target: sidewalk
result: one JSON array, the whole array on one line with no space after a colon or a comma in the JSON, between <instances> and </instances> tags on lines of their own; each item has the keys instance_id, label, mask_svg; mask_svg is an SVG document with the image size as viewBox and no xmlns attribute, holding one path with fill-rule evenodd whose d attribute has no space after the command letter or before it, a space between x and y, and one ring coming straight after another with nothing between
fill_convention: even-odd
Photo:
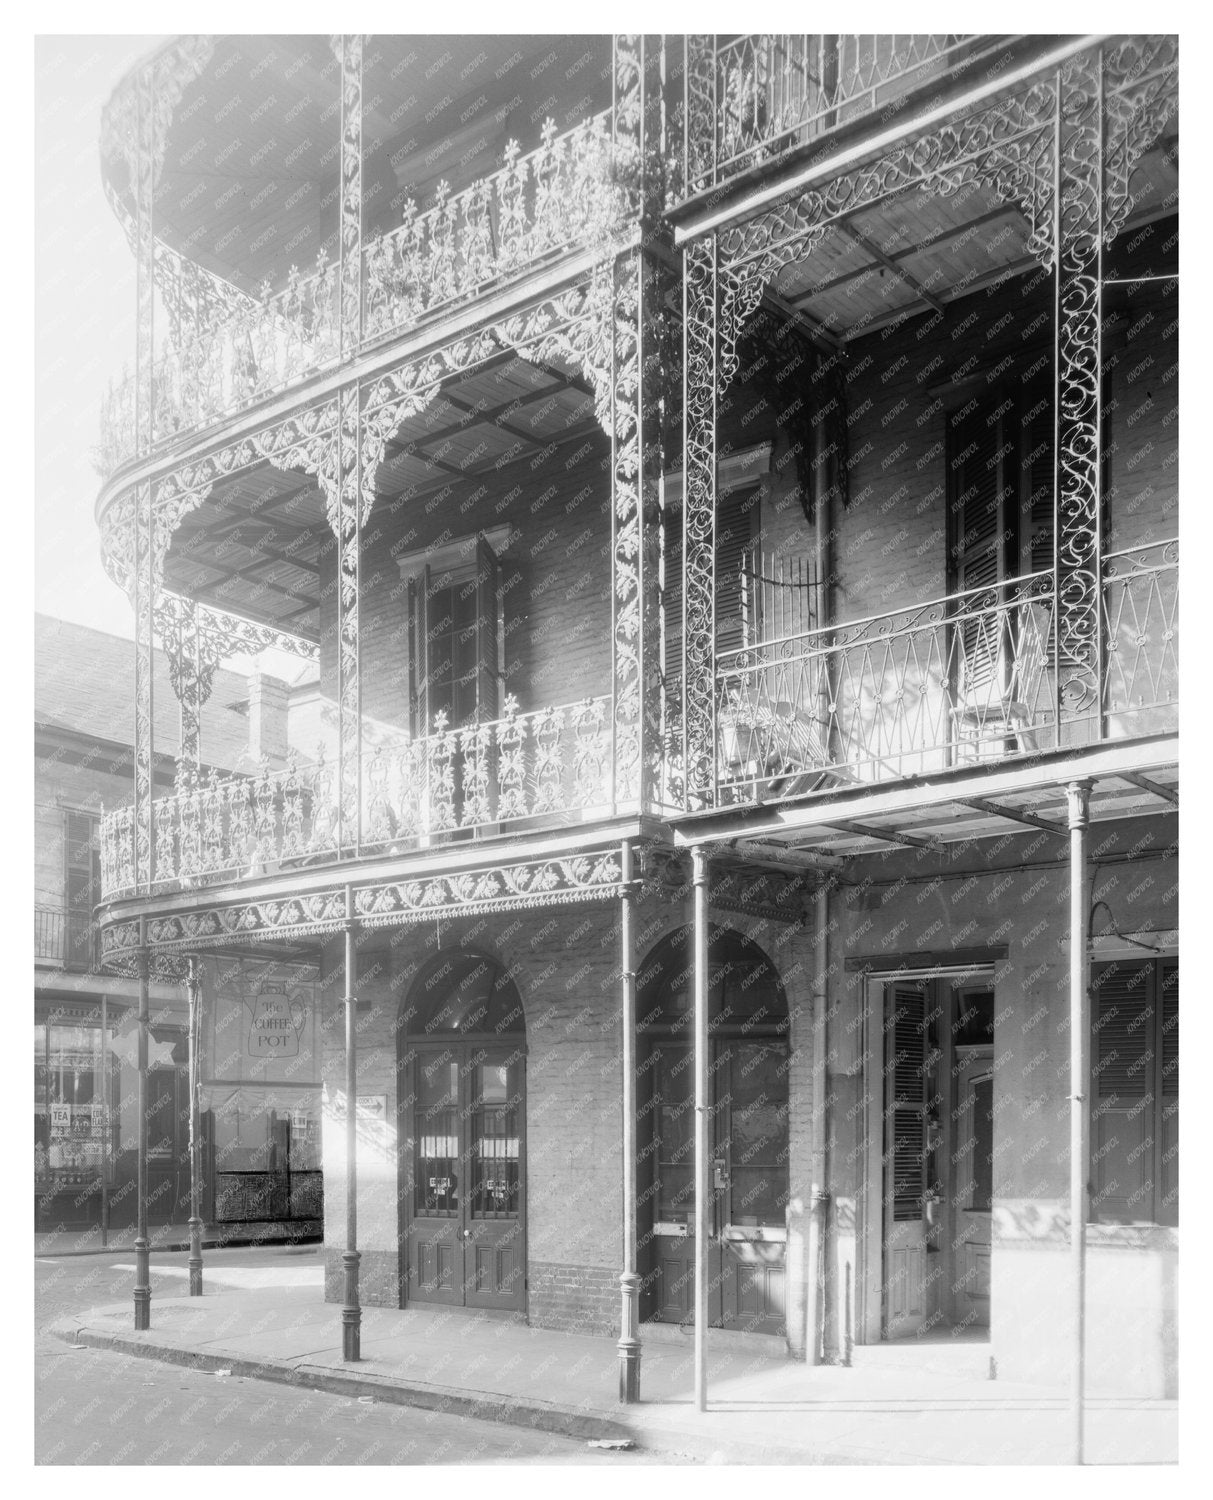
<instances>
[{"instance_id":1,"label":"sidewalk","mask_svg":"<svg viewBox=\"0 0 1213 1500\"><path fill-rule=\"evenodd\" d=\"M203 1249L259 1245L276 1246L319 1244L322 1240L322 1222L317 1220L285 1223L235 1222L218 1226L207 1225L203 1233ZM133 1250L138 1229L131 1225L111 1229L103 1236L99 1226L79 1230L63 1229L35 1231L35 1258L110 1253ZM148 1232L153 1254L189 1249L189 1225L154 1225Z\"/></svg>"},{"instance_id":2,"label":"sidewalk","mask_svg":"<svg viewBox=\"0 0 1213 1500\"><path fill-rule=\"evenodd\" d=\"M398 1404L454 1412L587 1438L626 1437L677 1462L843 1464L1049 1464L1066 1461L1068 1423L1066 1403L1059 1393L976 1376L989 1354L984 1345L919 1345L912 1359L899 1347L866 1351L856 1368L808 1367L718 1338L709 1349L709 1412L693 1410L692 1341L672 1329L644 1341L641 1405L625 1408L617 1403L617 1362L613 1340L533 1329L515 1322L437 1310L363 1309L361 1362L352 1366L341 1361L341 1306L322 1302L321 1267L257 1269L218 1266L207 1270L204 1298L154 1296L150 1332L133 1332L131 1304L96 1308L56 1323L52 1330L68 1342ZM1160 1463L1178 1458L1177 1402L1090 1401L1087 1419L1088 1463ZM158 1273L179 1276L183 1293L187 1285L185 1268L156 1267Z\"/></svg>"}]
</instances>

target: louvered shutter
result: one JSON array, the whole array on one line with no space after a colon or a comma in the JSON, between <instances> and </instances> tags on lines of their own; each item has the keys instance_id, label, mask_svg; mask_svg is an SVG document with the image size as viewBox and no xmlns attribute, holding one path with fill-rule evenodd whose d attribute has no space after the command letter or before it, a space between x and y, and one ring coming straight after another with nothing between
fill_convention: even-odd
<instances>
[{"instance_id":1,"label":"louvered shutter","mask_svg":"<svg viewBox=\"0 0 1213 1500\"><path fill-rule=\"evenodd\" d=\"M88 969L91 965L92 910L99 899L99 855L97 835L97 820L90 814L69 809L65 814L65 964L71 968Z\"/></svg>"},{"instance_id":2,"label":"louvered shutter","mask_svg":"<svg viewBox=\"0 0 1213 1500\"><path fill-rule=\"evenodd\" d=\"M665 671L667 690L675 702L680 699L684 660L683 651L683 553L682 512L666 510L663 524L663 601L665 652Z\"/></svg>"},{"instance_id":3,"label":"louvered shutter","mask_svg":"<svg viewBox=\"0 0 1213 1500\"><path fill-rule=\"evenodd\" d=\"M759 494L757 487L722 497L718 503L717 514L715 560L716 580L716 650L722 653L745 645L747 608L752 592L743 579L747 553L753 540Z\"/></svg>"},{"instance_id":4,"label":"louvered shutter","mask_svg":"<svg viewBox=\"0 0 1213 1500\"><path fill-rule=\"evenodd\" d=\"M1159 965L1160 1053L1160 1076L1158 1110L1159 1153L1158 1190L1155 1219L1160 1224L1176 1225L1178 1221L1178 1137L1179 1115L1178 1089L1179 1075L1179 972L1177 963L1165 961Z\"/></svg>"},{"instance_id":5,"label":"louvered shutter","mask_svg":"<svg viewBox=\"0 0 1213 1500\"><path fill-rule=\"evenodd\" d=\"M1153 1219L1155 1155L1154 1116L1156 1022L1153 962L1110 963L1093 975L1094 987L1092 1064L1094 1077L1091 1143L1093 1161L1091 1214L1106 1222L1136 1222Z\"/></svg>"},{"instance_id":6,"label":"louvered shutter","mask_svg":"<svg viewBox=\"0 0 1213 1500\"><path fill-rule=\"evenodd\" d=\"M926 991L920 986L892 985L889 990L889 1041L888 1076L891 1137L889 1145L890 1203L893 1222L910 1221L920 1218L926 1189L927 1029Z\"/></svg>"},{"instance_id":7,"label":"louvered shutter","mask_svg":"<svg viewBox=\"0 0 1213 1500\"><path fill-rule=\"evenodd\" d=\"M479 722L490 722L498 717L499 652L498 617L498 567L496 555L482 533L477 539L476 554L476 659L477 669L476 692L476 715Z\"/></svg>"},{"instance_id":8,"label":"louvered shutter","mask_svg":"<svg viewBox=\"0 0 1213 1500\"><path fill-rule=\"evenodd\" d=\"M433 728L429 708L429 675L428 620L431 589L431 574L428 565L409 579L408 598L410 652L409 665L409 683L413 736L420 738L430 734Z\"/></svg>"},{"instance_id":9,"label":"louvered shutter","mask_svg":"<svg viewBox=\"0 0 1213 1500\"><path fill-rule=\"evenodd\" d=\"M960 629L955 674L959 691L967 696L997 678L1002 658L1000 616L991 609L1002 601L998 585L1006 576L1011 506L1007 504L1007 479L1012 457L1006 445L1006 418L997 414L997 403L992 399L953 417L949 423L948 468L949 592L990 591L966 598L961 606L967 616Z\"/></svg>"}]
</instances>

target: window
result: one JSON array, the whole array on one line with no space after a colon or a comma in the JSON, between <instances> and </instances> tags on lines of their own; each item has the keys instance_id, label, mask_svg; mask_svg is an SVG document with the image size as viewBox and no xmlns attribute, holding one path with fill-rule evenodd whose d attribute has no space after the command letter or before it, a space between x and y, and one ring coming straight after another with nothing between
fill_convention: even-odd
<instances>
[{"instance_id":1,"label":"window","mask_svg":"<svg viewBox=\"0 0 1213 1500\"><path fill-rule=\"evenodd\" d=\"M435 716L442 713L449 728L487 722L498 718L499 648L499 601L497 556L486 536L476 538L474 556L445 570L425 564L409 580L410 679L410 709L413 736L422 737L433 733Z\"/></svg>"},{"instance_id":2,"label":"window","mask_svg":"<svg viewBox=\"0 0 1213 1500\"><path fill-rule=\"evenodd\" d=\"M1125 960L1094 966L1092 977L1092 1043L1091 1217L1098 1222L1176 1224L1178 1220L1178 960Z\"/></svg>"},{"instance_id":3,"label":"window","mask_svg":"<svg viewBox=\"0 0 1213 1500\"><path fill-rule=\"evenodd\" d=\"M92 911L100 899L99 817L92 813L68 809L65 813L65 871L64 884L66 909L63 962L66 968L85 970L91 969L93 932Z\"/></svg>"}]
</instances>

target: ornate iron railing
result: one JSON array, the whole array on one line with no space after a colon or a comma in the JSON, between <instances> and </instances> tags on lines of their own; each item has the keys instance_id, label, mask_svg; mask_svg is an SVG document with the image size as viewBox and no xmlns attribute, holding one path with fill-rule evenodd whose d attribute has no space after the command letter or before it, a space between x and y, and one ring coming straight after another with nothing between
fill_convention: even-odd
<instances>
[{"instance_id":1,"label":"ornate iron railing","mask_svg":"<svg viewBox=\"0 0 1213 1500\"><path fill-rule=\"evenodd\" d=\"M549 118L544 127L541 147L523 156L511 141L501 169L454 196L440 183L434 208L418 215L413 200L406 202L402 224L391 233L373 238L363 251L363 332L368 340L408 328L438 308L484 291L491 285L571 247L587 243L604 234L626 212L627 198L612 148L609 110L560 135Z\"/></svg>"},{"instance_id":2,"label":"ornate iron railing","mask_svg":"<svg viewBox=\"0 0 1213 1500\"><path fill-rule=\"evenodd\" d=\"M1055 600L1052 573L1041 573L900 610L717 655L717 800L726 803L898 779L1020 752L1045 750L1056 744L1055 674L1051 669Z\"/></svg>"},{"instance_id":3,"label":"ornate iron railing","mask_svg":"<svg viewBox=\"0 0 1213 1500\"><path fill-rule=\"evenodd\" d=\"M883 108L894 99L949 71L963 55L991 40L968 34L846 35L756 34L733 37L692 38L687 73L687 193L694 193L806 142L826 131Z\"/></svg>"},{"instance_id":4,"label":"ornate iron railing","mask_svg":"<svg viewBox=\"0 0 1213 1500\"><path fill-rule=\"evenodd\" d=\"M523 156L511 141L501 169L454 196L440 183L435 206L420 215L409 199L399 229L370 239L362 251L362 341L369 342L407 330L429 315L576 247L602 241L629 210L629 164L612 141L607 111L560 135L548 119L539 148ZM155 446L238 411L340 361L342 354L338 268L321 257L311 275L292 267L284 289L254 297L167 252L158 258L173 333L152 369L151 445ZM105 476L136 454L135 380L129 375L110 390L102 406L101 439L93 454L96 466Z\"/></svg>"},{"instance_id":5,"label":"ornate iron railing","mask_svg":"<svg viewBox=\"0 0 1213 1500\"><path fill-rule=\"evenodd\" d=\"M1103 621L1104 643L1103 697L1104 734L1109 739L1176 730L1178 721L1178 539L1141 545L1106 555L1103 570Z\"/></svg>"},{"instance_id":6,"label":"ornate iron railing","mask_svg":"<svg viewBox=\"0 0 1213 1500\"><path fill-rule=\"evenodd\" d=\"M362 842L340 834L336 766L322 754L307 763L292 757L282 770L263 769L258 776L186 781L176 793L153 803L155 889L260 875L367 854L412 849L460 837L482 838L524 825L537 827L610 814L613 803L609 698L598 698L521 714L509 699L502 719L462 728L448 728L439 714L433 735L365 748L362 761ZM128 806L105 814L101 823L102 891L105 900L135 890L133 812Z\"/></svg>"}]
</instances>

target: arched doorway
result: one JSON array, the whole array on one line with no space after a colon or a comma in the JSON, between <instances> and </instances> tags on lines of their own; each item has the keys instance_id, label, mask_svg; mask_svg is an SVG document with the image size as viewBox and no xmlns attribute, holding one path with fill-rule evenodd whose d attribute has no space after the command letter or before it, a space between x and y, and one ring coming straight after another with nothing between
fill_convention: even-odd
<instances>
[{"instance_id":1,"label":"arched doorway","mask_svg":"<svg viewBox=\"0 0 1213 1500\"><path fill-rule=\"evenodd\" d=\"M788 1196L788 1005L778 974L760 947L732 929L712 927L709 939L709 1088L712 1163L709 1319L713 1326L772 1334L785 1332L786 1207ZM659 941L642 967L638 985L640 1148L638 1179L641 1239L648 1251L641 1316L660 1322L689 1323L694 1309L694 1198L693 933L687 926Z\"/></svg>"},{"instance_id":2,"label":"arched doorway","mask_svg":"<svg viewBox=\"0 0 1213 1500\"><path fill-rule=\"evenodd\" d=\"M399 1108L401 1239L405 1263L401 1280L402 1303L523 1311L525 1306L525 1027L522 1004L513 981L496 960L478 953L458 953L436 959L414 984L399 1036Z\"/></svg>"}]
</instances>

